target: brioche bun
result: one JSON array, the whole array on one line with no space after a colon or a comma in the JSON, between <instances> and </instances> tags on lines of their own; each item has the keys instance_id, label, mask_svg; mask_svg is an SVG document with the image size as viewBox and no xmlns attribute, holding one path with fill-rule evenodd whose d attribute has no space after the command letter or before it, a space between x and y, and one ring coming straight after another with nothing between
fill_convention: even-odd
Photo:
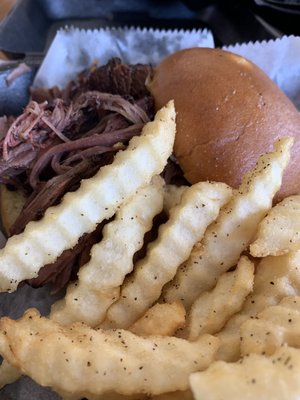
<instances>
[{"instance_id":1,"label":"brioche bun","mask_svg":"<svg viewBox=\"0 0 300 400\"><path fill-rule=\"evenodd\" d=\"M155 100L157 110L173 98L177 113L177 131L174 152L187 180L191 183L207 180L222 181L236 188L240 185L243 175L255 165L259 155L271 150L276 139L285 136L293 136L295 141L292 151L292 159L285 173L282 189L277 195L277 201L289 195L300 192L300 114L292 103L267 76L263 71L246 59L232 53L217 49L193 48L175 53L164 60L156 69L149 86Z\"/></svg>"}]
</instances>

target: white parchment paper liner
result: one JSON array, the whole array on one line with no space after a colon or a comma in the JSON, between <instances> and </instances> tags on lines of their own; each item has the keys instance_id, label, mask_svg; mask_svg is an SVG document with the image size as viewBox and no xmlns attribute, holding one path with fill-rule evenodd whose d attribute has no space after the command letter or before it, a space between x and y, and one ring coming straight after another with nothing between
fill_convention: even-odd
<instances>
[{"instance_id":1,"label":"white parchment paper liner","mask_svg":"<svg viewBox=\"0 0 300 400\"><path fill-rule=\"evenodd\" d=\"M147 63L156 64L167 55L184 48L191 47L214 47L213 37L210 31L206 30L193 30L189 31L181 30L165 30L133 28L120 28L92 30L83 30L75 28L64 30L58 32L36 77L34 85L42 87L50 87L56 85L63 88L67 82L75 78L79 72L88 67L95 61L100 65L106 64L111 57L120 57L124 62L133 64L140 63Z\"/></svg>"},{"instance_id":2,"label":"white parchment paper liner","mask_svg":"<svg viewBox=\"0 0 300 400\"><path fill-rule=\"evenodd\" d=\"M47 87L57 85L63 87L70 79L74 79L78 72L88 67L94 61L104 64L112 57L116 56L130 63L142 62L156 64L165 56L182 48L195 47L213 47L213 37L209 31L164 31L128 28L130 29L102 29L98 31L84 31L77 29L70 29L58 32L36 77L35 85ZM300 39L296 37L285 37L269 42L241 44L224 48L246 57L261 67L300 108ZM9 315L15 318L21 315L24 310L30 306L38 307L44 314L48 313L50 305L55 299L49 295L48 287L35 290L26 286L12 294L0 294L0 316ZM57 400L57 396L49 390L40 387L28 378L22 378L20 381L6 387L0 391L0 399L12 400Z\"/></svg>"}]
</instances>

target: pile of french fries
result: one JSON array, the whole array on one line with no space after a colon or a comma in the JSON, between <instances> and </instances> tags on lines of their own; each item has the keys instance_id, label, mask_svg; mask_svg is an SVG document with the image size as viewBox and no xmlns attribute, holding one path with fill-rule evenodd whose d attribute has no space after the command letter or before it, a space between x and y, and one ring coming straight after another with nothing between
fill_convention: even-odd
<instances>
[{"instance_id":1,"label":"pile of french fries","mask_svg":"<svg viewBox=\"0 0 300 400\"><path fill-rule=\"evenodd\" d=\"M291 196L272 208L272 200L281 185L284 171L289 161L293 139L281 138L274 145L274 150L261 156L255 168L246 175L239 189L233 190L224 183L202 182L189 187L167 186L160 175L172 152L176 130L174 106L171 102L156 114L155 120L146 125L140 137L133 138L127 149L119 152L112 164L101 169L97 175L83 182L78 190L66 195L60 205L49 208L42 220L29 223L23 233L9 239L6 246L0 253L0 290L13 292L21 281L35 277L41 267L53 261L66 249L72 248L83 234L92 231L103 220L111 219L104 227L102 240L92 247L90 261L79 270L77 281L69 284L65 297L53 304L48 317L42 317L37 309L30 309L17 321L4 316L0 321L0 353L4 359L0 371L0 386L12 382L23 374L35 380L38 384L52 388L65 399L197 399L201 400L242 399L295 399L300 397L300 296L300 196ZM157 238L148 245L146 256L134 263L134 254L142 248L145 234L151 229L154 219L163 209L169 217L160 227Z\"/></svg>"}]
</instances>

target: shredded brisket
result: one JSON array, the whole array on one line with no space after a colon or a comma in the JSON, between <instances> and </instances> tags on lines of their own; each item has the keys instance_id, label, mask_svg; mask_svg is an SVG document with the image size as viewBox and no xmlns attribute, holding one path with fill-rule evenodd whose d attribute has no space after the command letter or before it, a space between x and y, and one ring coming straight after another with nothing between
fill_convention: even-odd
<instances>
[{"instance_id":1,"label":"shredded brisket","mask_svg":"<svg viewBox=\"0 0 300 400\"><path fill-rule=\"evenodd\" d=\"M152 119L154 114L153 100L145 84L147 78L151 73L151 67L147 65L126 65L118 59L112 59L106 66L94 67L80 74L77 81L71 82L62 90L56 88L31 90L32 99L22 114L12 121L4 117L0 119L0 182L15 188L22 189L27 196L26 204L11 229L10 234L21 233L29 221L40 219L47 208L58 203L66 192L75 190L79 187L81 179L92 177L101 166L112 162L115 152L126 147L130 139L135 135L139 135L145 123ZM30 281L30 285L37 286L52 282L56 291L67 284L73 272L77 270L81 263L88 260L90 247L100 238L102 224L94 233L82 237L74 248L63 253L56 262L41 269L38 277ZM177 180L178 171L171 162L165 173L168 183Z\"/></svg>"}]
</instances>

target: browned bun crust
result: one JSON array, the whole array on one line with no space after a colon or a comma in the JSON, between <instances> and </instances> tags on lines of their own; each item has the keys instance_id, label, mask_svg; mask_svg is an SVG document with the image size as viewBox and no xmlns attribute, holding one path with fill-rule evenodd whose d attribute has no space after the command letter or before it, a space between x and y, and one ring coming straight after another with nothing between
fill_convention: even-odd
<instances>
[{"instance_id":1,"label":"browned bun crust","mask_svg":"<svg viewBox=\"0 0 300 400\"><path fill-rule=\"evenodd\" d=\"M300 191L300 114L292 103L267 76L262 70L244 58L226 51L216 49L194 48L175 53L164 60L156 69L149 87L154 96L157 110L169 100L174 98L177 115L177 132L174 151L187 179L192 183L205 180L223 181L235 188L239 186L243 175L254 166L260 154L271 150L275 139L284 136L293 136L295 140L292 152L292 159L285 174L282 188L277 196L277 200Z\"/></svg>"}]
</instances>

